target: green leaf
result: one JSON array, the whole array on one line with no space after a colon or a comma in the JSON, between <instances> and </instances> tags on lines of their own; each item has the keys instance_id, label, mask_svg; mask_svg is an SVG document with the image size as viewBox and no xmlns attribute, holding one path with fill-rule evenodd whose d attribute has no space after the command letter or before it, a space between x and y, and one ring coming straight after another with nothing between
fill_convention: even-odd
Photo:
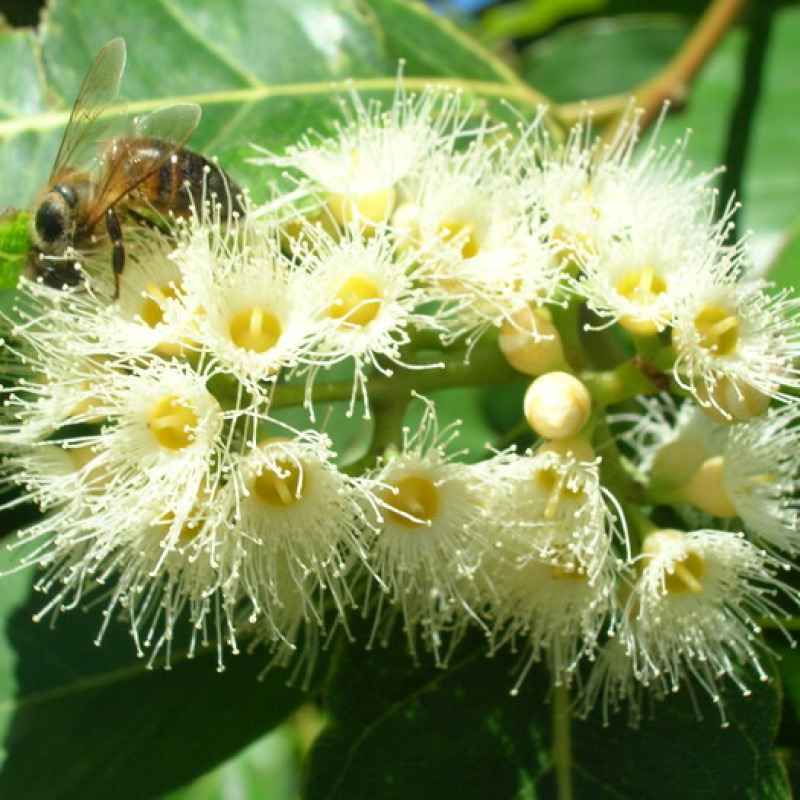
<instances>
[{"instance_id":1,"label":"green leaf","mask_svg":"<svg viewBox=\"0 0 800 800\"><path fill-rule=\"evenodd\" d=\"M161 800L227 800L232 797L253 798L260 800L296 800L299 786L298 750L293 729L289 724L285 724L250 746L230 760L185 788L164 796Z\"/></svg>"},{"instance_id":2,"label":"green leaf","mask_svg":"<svg viewBox=\"0 0 800 800\"><path fill-rule=\"evenodd\" d=\"M571 102L628 92L641 83L655 76L675 53L689 32L689 25L683 18L662 14L643 14L632 16L592 20L567 26L533 44L522 53L522 74L532 85L559 102Z\"/></svg>"},{"instance_id":3,"label":"green leaf","mask_svg":"<svg viewBox=\"0 0 800 800\"><path fill-rule=\"evenodd\" d=\"M613 716L606 727L599 709L586 720L569 721L558 749L553 747L553 710L547 676L541 667L533 668L516 696L511 696L519 657L505 651L488 660L485 641L477 634L457 650L448 669L435 669L427 662L418 667L404 651L404 640L396 635L387 648L364 653L362 644L354 644L336 654L333 675L325 687L331 721L311 750L304 796L309 800L434 797L438 800L495 797L551 799L567 796L559 793L558 775L568 774L575 800L662 800L666 797L701 800L789 798L784 773L772 751L779 715L777 686L753 680L753 694L746 698L733 689L722 692L729 726L722 728L720 711L701 689L685 687L676 695L651 705L653 714L637 728L628 727L624 715Z\"/></svg>"},{"instance_id":4,"label":"green leaf","mask_svg":"<svg viewBox=\"0 0 800 800\"><path fill-rule=\"evenodd\" d=\"M613 717L611 726L605 726L598 710L586 721L573 721L571 728L574 766L573 779L576 800L661 800L666 797L679 797L686 800L789 800L791 795L783 769L773 751L780 714L780 694L775 683L762 683L752 674L748 682L754 691L746 698L728 684L721 693L728 725L722 728L720 711L702 689L683 687L678 694L652 705L652 716L636 728L627 727L623 718Z\"/></svg>"},{"instance_id":5,"label":"green leaf","mask_svg":"<svg viewBox=\"0 0 800 800\"><path fill-rule=\"evenodd\" d=\"M321 658L306 690L286 683L291 673L286 669L274 669L258 680L270 657L265 649L227 659L224 673L216 671L216 652L204 649L192 661L173 656L173 670L149 669L135 655L125 627L113 620L99 648L92 643L102 623L101 613L75 610L61 615L53 629L30 618L44 604L40 595L33 595L13 615L5 614L4 640L16 657L14 678L0 666L3 694L0 717L4 731L5 758L0 776L0 796L22 800L59 800L68 796L88 800L153 798L204 773L280 723L311 696L325 672Z\"/></svg>"},{"instance_id":6,"label":"green leaf","mask_svg":"<svg viewBox=\"0 0 800 800\"><path fill-rule=\"evenodd\" d=\"M27 213L8 210L0 216L0 295L15 287L24 268L30 243L29 230L29 217ZM5 305L0 299L0 308Z\"/></svg>"},{"instance_id":7,"label":"green leaf","mask_svg":"<svg viewBox=\"0 0 800 800\"><path fill-rule=\"evenodd\" d=\"M787 230L776 254L769 267L768 278L779 286L786 288L800 288L800 217Z\"/></svg>"},{"instance_id":8,"label":"green leaf","mask_svg":"<svg viewBox=\"0 0 800 800\"><path fill-rule=\"evenodd\" d=\"M564 18L601 9L609 0L538 0L534 3L530 0L518 0L488 10L483 17L481 26L487 36L494 38L509 38L529 36L543 33Z\"/></svg>"},{"instance_id":9,"label":"green leaf","mask_svg":"<svg viewBox=\"0 0 800 800\"><path fill-rule=\"evenodd\" d=\"M445 18L433 15L422 3L413 4L400 0L369 0L369 4L382 30L387 34L386 51L391 60L404 59L408 70L413 74L428 74L491 82L496 81L504 82L523 90L519 76L511 70L507 64L485 50L474 40Z\"/></svg>"},{"instance_id":10,"label":"green leaf","mask_svg":"<svg viewBox=\"0 0 800 800\"><path fill-rule=\"evenodd\" d=\"M404 650L404 642L395 637L388 648L365 653L361 642L339 651L325 697L332 720L311 749L304 796L310 800L363 800L419 797L440 799L533 796L517 794L546 766L538 761L537 740L547 726L541 688L537 692L531 680L512 703L508 695L511 684L507 659L486 659L486 642L477 635L457 652L448 670L437 670L428 663L417 665Z\"/></svg>"}]
</instances>

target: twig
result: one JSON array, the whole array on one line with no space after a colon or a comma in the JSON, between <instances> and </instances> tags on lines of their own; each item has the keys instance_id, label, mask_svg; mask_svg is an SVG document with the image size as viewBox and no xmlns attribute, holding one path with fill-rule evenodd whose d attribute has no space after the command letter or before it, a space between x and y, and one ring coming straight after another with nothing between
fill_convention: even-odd
<instances>
[{"instance_id":1,"label":"twig","mask_svg":"<svg viewBox=\"0 0 800 800\"><path fill-rule=\"evenodd\" d=\"M747 0L713 0L699 20L693 31L678 52L659 75L641 85L631 93L642 113L638 120L641 127L646 127L661 111L665 102L669 102L673 107L681 107L685 102L692 82L726 32L736 21ZM607 141L613 140L618 128L624 121L627 105L615 114L612 124L606 128L603 138Z\"/></svg>"}]
</instances>

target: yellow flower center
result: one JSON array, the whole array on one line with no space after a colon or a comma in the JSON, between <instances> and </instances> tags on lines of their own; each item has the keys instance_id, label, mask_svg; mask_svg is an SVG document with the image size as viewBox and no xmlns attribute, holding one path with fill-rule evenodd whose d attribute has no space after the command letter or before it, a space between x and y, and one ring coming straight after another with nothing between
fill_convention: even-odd
<instances>
[{"instance_id":1,"label":"yellow flower center","mask_svg":"<svg viewBox=\"0 0 800 800\"><path fill-rule=\"evenodd\" d=\"M167 301L177 298L180 292L179 288L173 283L161 285L150 282L142 293L142 300L138 315L147 326L154 329L164 322L164 312ZM179 356L183 355L187 347L191 347L193 343L191 339L184 339L164 340L154 347L155 352L168 356ZM197 315L202 313L198 308Z\"/></svg>"},{"instance_id":2,"label":"yellow flower center","mask_svg":"<svg viewBox=\"0 0 800 800\"><path fill-rule=\"evenodd\" d=\"M695 326L699 334L701 346L715 356L725 356L734 352L738 343L740 318L723 307L710 305L704 308L695 319Z\"/></svg>"},{"instance_id":3,"label":"yellow flower center","mask_svg":"<svg viewBox=\"0 0 800 800\"><path fill-rule=\"evenodd\" d=\"M732 518L737 516L737 511L728 494L725 483L725 461L723 456L717 455L707 459L699 466L686 484L683 490L683 499L700 509L720 518Z\"/></svg>"},{"instance_id":4,"label":"yellow flower center","mask_svg":"<svg viewBox=\"0 0 800 800\"><path fill-rule=\"evenodd\" d=\"M658 332L661 326L658 321L648 318L646 313L648 308L653 306L661 295L667 291L667 282L651 267L644 267L629 273L620 279L617 284L617 292L623 297L633 302L642 308L642 312L629 315L625 315L620 318L620 324L631 333L638 335L652 335Z\"/></svg>"},{"instance_id":5,"label":"yellow flower center","mask_svg":"<svg viewBox=\"0 0 800 800\"><path fill-rule=\"evenodd\" d=\"M150 282L142 294L142 303L140 308L139 315L145 324L152 328L154 328L163 322L164 314L164 307L167 301L177 297L178 292L174 284L169 284L162 286Z\"/></svg>"},{"instance_id":6,"label":"yellow flower center","mask_svg":"<svg viewBox=\"0 0 800 800\"><path fill-rule=\"evenodd\" d=\"M346 225L356 221L366 226L365 234L372 234L376 226L388 218L395 204L396 194L393 186L387 186L374 191L353 195L332 194L328 200L328 207L333 217L342 225Z\"/></svg>"},{"instance_id":7,"label":"yellow flower center","mask_svg":"<svg viewBox=\"0 0 800 800\"><path fill-rule=\"evenodd\" d=\"M414 529L428 526L438 515L440 507L440 490L430 479L422 476L411 475L398 480L394 485L394 491L388 493L383 497L388 506L387 515L391 521L404 527Z\"/></svg>"},{"instance_id":8,"label":"yellow flower center","mask_svg":"<svg viewBox=\"0 0 800 800\"><path fill-rule=\"evenodd\" d=\"M579 489L569 488L565 473L554 466L548 468L540 469L535 472L533 478L536 485L547 497L543 517L549 521L555 517L562 502L577 502L584 496L584 492Z\"/></svg>"},{"instance_id":9,"label":"yellow flower center","mask_svg":"<svg viewBox=\"0 0 800 800\"><path fill-rule=\"evenodd\" d=\"M462 258L467 259L475 257L480 251L480 244L475 233L474 224L468 220L467 222L456 220L444 220L439 227L439 231L443 241L450 242L457 239L461 246L460 251Z\"/></svg>"},{"instance_id":10,"label":"yellow flower center","mask_svg":"<svg viewBox=\"0 0 800 800\"><path fill-rule=\"evenodd\" d=\"M663 580L664 595L679 596L687 593L700 594L704 591L702 581L706 572L706 565L701 555L691 550L687 550L683 555L673 561L671 569L667 570ZM669 547L671 542L685 540L686 535L679 531L671 530L661 530L648 535L643 542L642 552L644 557L643 564L647 565L664 547Z\"/></svg>"},{"instance_id":11,"label":"yellow flower center","mask_svg":"<svg viewBox=\"0 0 800 800\"><path fill-rule=\"evenodd\" d=\"M178 395L167 395L160 399L151 409L147 423L148 427L156 441L162 447L169 450L180 450L195 442L195 432L199 422L199 417L195 409Z\"/></svg>"},{"instance_id":12,"label":"yellow flower center","mask_svg":"<svg viewBox=\"0 0 800 800\"><path fill-rule=\"evenodd\" d=\"M307 488L308 477L298 463L285 459L280 459L271 467L264 467L256 474L251 486L253 494L260 503L272 509L285 509L300 501Z\"/></svg>"},{"instance_id":13,"label":"yellow flower center","mask_svg":"<svg viewBox=\"0 0 800 800\"><path fill-rule=\"evenodd\" d=\"M276 345L282 333L282 328L279 320L275 314L260 306L254 306L239 312L232 317L228 327L231 340L239 348L257 353L264 353Z\"/></svg>"},{"instance_id":14,"label":"yellow flower center","mask_svg":"<svg viewBox=\"0 0 800 800\"><path fill-rule=\"evenodd\" d=\"M187 544L197 537L204 526L204 521L196 519L187 519L182 525L178 535L178 540L180 544ZM152 525L157 529L162 529L165 536L176 520L174 512L168 511L153 521Z\"/></svg>"},{"instance_id":15,"label":"yellow flower center","mask_svg":"<svg viewBox=\"0 0 800 800\"><path fill-rule=\"evenodd\" d=\"M335 220L343 226L358 221L363 227L363 233L369 236L373 234L376 226L389 217L396 202L396 190L391 184L367 192L344 194L331 194L328 199L328 208ZM371 176L373 170L370 164L365 162L358 148L351 148L347 154L349 178L355 182L361 176Z\"/></svg>"},{"instance_id":16,"label":"yellow flower center","mask_svg":"<svg viewBox=\"0 0 800 800\"><path fill-rule=\"evenodd\" d=\"M379 285L372 279L362 276L355 275L346 279L337 289L334 298L327 311L328 315L332 318L354 326L365 326L376 318L382 308L381 291Z\"/></svg>"},{"instance_id":17,"label":"yellow flower center","mask_svg":"<svg viewBox=\"0 0 800 800\"><path fill-rule=\"evenodd\" d=\"M664 584L666 593L670 595L678 595L688 593L699 594L703 592L702 579L705 573L705 563L699 555L690 551L684 558L674 564L673 571L665 575Z\"/></svg>"}]
</instances>

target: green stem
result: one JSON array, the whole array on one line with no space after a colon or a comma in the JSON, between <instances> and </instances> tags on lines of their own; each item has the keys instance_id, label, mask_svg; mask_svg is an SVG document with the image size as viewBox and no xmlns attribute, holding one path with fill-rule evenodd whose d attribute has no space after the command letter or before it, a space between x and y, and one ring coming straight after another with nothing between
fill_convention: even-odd
<instances>
[{"instance_id":1,"label":"green stem","mask_svg":"<svg viewBox=\"0 0 800 800\"><path fill-rule=\"evenodd\" d=\"M793 616L788 619L782 620L778 620L767 617L760 617L755 620L758 626L765 629L782 631L800 631L800 617Z\"/></svg>"},{"instance_id":2,"label":"green stem","mask_svg":"<svg viewBox=\"0 0 800 800\"><path fill-rule=\"evenodd\" d=\"M494 443L494 448L498 450L504 450L516 442L524 437L532 440L538 437L531 428L527 420L523 419L506 432L499 440Z\"/></svg>"},{"instance_id":3,"label":"green stem","mask_svg":"<svg viewBox=\"0 0 800 800\"><path fill-rule=\"evenodd\" d=\"M465 363L466 353L462 350L451 352L437 352L429 358L419 358L411 367L397 368L392 375L376 374L367 380L367 393L375 408L387 406L397 397L408 395L412 390L422 394L445 388L504 384L519 381L524 377L510 366L502 356L496 346L477 346ZM312 402L326 402L345 401L350 399L353 386L351 380L327 383L316 382L311 393ZM305 383L277 387L271 405L274 409L303 404L306 396Z\"/></svg>"},{"instance_id":4,"label":"green stem","mask_svg":"<svg viewBox=\"0 0 800 800\"><path fill-rule=\"evenodd\" d=\"M679 107L685 104L692 83L727 31L735 24L746 0L711 0L706 7L695 28L676 54L659 75L629 92L636 97L636 105L643 110L638 122L643 129L660 114L666 100ZM626 120L627 106L620 111L614 124L609 125L604 133L604 140L612 141L619 127Z\"/></svg>"},{"instance_id":5,"label":"green stem","mask_svg":"<svg viewBox=\"0 0 800 800\"><path fill-rule=\"evenodd\" d=\"M437 351L454 349L455 346L463 346L463 342L458 343L445 347L442 342L441 335L439 332L427 328L424 328L411 332L409 343L405 346L404 350L408 352L413 352L423 350L432 350Z\"/></svg>"},{"instance_id":6,"label":"green stem","mask_svg":"<svg viewBox=\"0 0 800 800\"><path fill-rule=\"evenodd\" d=\"M644 513L638 505L629 503L624 505L624 510L628 526L628 530L634 556L641 551L641 546L645 538L651 533L657 530L658 526Z\"/></svg>"},{"instance_id":7,"label":"green stem","mask_svg":"<svg viewBox=\"0 0 800 800\"><path fill-rule=\"evenodd\" d=\"M242 404L242 395L244 391L241 384L230 375L220 373L211 377L207 384L207 389L214 397L223 409L228 411L240 408Z\"/></svg>"},{"instance_id":8,"label":"green stem","mask_svg":"<svg viewBox=\"0 0 800 800\"><path fill-rule=\"evenodd\" d=\"M580 316L583 300L572 299L565 307L554 305L551 309L553 320L561 337L561 342L565 360L576 371L584 369L586 365L584 352L580 335Z\"/></svg>"},{"instance_id":9,"label":"green stem","mask_svg":"<svg viewBox=\"0 0 800 800\"><path fill-rule=\"evenodd\" d=\"M641 498L642 502L654 505L673 506L686 502L685 498L681 489L660 487L652 483L643 488Z\"/></svg>"},{"instance_id":10,"label":"green stem","mask_svg":"<svg viewBox=\"0 0 800 800\"><path fill-rule=\"evenodd\" d=\"M660 373L651 374L648 364L636 357L621 364L614 369L602 372L588 372L581 375L581 379L589 391L595 403L604 406L613 405L640 395L653 395L663 390Z\"/></svg>"},{"instance_id":11,"label":"green stem","mask_svg":"<svg viewBox=\"0 0 800 800\"><path fill-rule=\"evenodd\" d=\"M595 449L602 458L601 470L603 478L603 483L613 490L617 494L627 493L627 489L631 482L614 439L607 422L604 414L596 420L593 445Z\"/></svg>"},{"instance_id":12,"label":"green stem","mask_svg":"<svg viewBox=\"0 0 800 800\"><path fill-rule=\"evenodd\" d=\"M553 762L555 771L556 787L558 800L572 800L573 796L572 777L572 757L570 731L571 718L569 692L568 688L563 685L557 685L554 690L553 711Z\"/></svg>"},{"instance_id":13,"label":"green stem","mask_svg":"<svg viewBox=\"0 0 800 800\"><path fill-rule=\"evenodd\" d=\"M360 475L374 466L380 456L392 449L399 449L402 444L402 424L410 394L396 395L393 400L382 405L373 404L373 413L375 422L371 443L367 452L360 458L344 467L344 471L351 475Z\"/></svg>"}]
</instances>

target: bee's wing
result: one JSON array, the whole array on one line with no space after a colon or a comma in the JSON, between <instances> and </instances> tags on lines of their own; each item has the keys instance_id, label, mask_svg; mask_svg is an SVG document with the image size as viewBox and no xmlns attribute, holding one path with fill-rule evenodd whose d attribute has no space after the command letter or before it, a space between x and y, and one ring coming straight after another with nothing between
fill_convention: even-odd
<instances>
[{"instance_id":1,"label":"bee's wing","mask_svg":"<svg viewBox=\"0 0 800 800\"><path fill-rule=\"evenodd\" d=\"M133 136L141 138L153 138L172 144L176 150L184 146L198 125L202 111L198 104L188 102L174 104L162 107L146 114L135 118L133 122Z\"/></svg>"},{"instance_id":2,"label":"bee's wing","mask_svg":"<svg viewBox=\"0 0 800 800\"><path fill-rule=\"evenodd\" d=\"M77 96L53 167L52 174L86 165L97 152L97 141L103 137L109 120L104 113L117 97L126 59L126 48L124 38L118 37L108 42L96 55L84 78Z\"/></svg>"},{"instance_id":3,"label":"bee's wing","mask_svg":"<svg viewBox=\"0 0 800 800\"><path fill-rule=\"evenodd\" d=\"M200 106L194 103L179 103L160 108L134 119L130 131L123 137L111 143L105 155L105 169L99 180L87 225L90 229L106 212L122 198L131 192L163 166L188 140L196 128L201 114ZM147 147L147 139L158 139L158 147Z\"/></svg>"}]
</instances>

